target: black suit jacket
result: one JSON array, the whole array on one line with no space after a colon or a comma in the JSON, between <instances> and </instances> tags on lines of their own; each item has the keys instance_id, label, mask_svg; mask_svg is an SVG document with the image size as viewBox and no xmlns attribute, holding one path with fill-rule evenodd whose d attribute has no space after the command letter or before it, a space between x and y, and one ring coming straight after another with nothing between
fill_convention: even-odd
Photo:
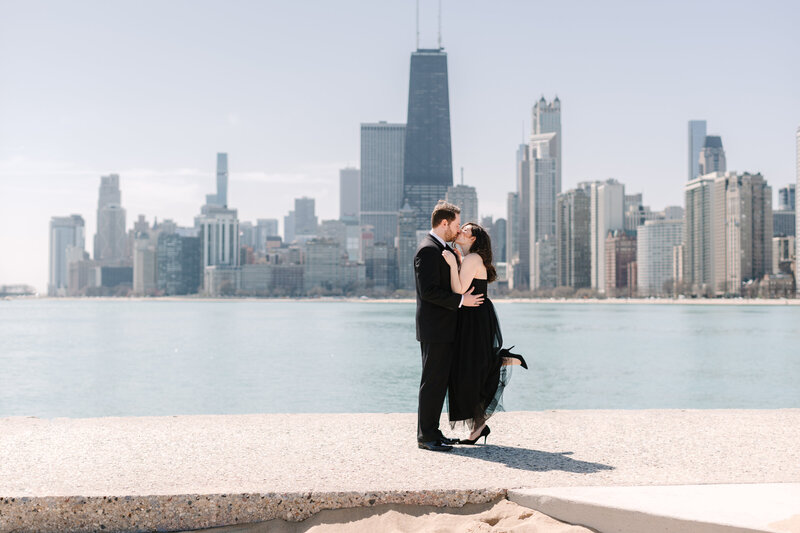
<instances>
[{"instance_id":1,"label":"black suit jacket","mask_svg":"<svg viewBox=\"0 0 800 533\"><path fill-rule=\"evenodd\" d=\"M449 343L455 341L458 307L461 301L462 295L454 293L451 289L450 276L450 267L440 253L446 248L436 239L428 233L419 245L414 260L414 266L416 285L417 308L416 315L416 335L418 341L432 343Z\"/></svg>"}]
</instances>

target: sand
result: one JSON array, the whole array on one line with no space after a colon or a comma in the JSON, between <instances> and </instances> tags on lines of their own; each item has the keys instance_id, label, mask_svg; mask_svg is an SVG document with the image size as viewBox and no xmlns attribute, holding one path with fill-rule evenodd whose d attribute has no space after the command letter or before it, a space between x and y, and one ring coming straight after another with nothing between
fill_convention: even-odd
<instances>
[{"instance_id":1,"label":"sand","mask_svg":"<svg viewBox=\"0 0 800 533\"><path fill-rule=\"evenodd\" d=\"M348 533L373 532L443 533L447 532L492 533L507 532L512 533L587 533L593 530L582 527L566 524L538 512L506 500L502 500L493 503L480 505L467 505L461 508L445 509L427 506L386 505L368 509L345 509L324 511L301 523L273 520L258 524L213 529L215 533Z\"/></svg>"}]
</instances>

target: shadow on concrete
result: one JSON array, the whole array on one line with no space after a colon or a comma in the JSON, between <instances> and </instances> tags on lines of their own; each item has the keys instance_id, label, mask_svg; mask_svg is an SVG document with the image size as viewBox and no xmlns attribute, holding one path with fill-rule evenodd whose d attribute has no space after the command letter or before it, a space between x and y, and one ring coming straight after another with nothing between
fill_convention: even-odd
<instances>
[{"instance_id":1,"label":"shadow on concrete","mask_svg":"<svg viewBox=\"0 0 800 533\"><path fill-rule=\"evenodd\" d=\"M616 467L603 464L578 460L567 457L574 452L548 452L515 447L488 444L483 446L456 446L450 453L481 460L504 464L510 468L529 471L552 471L556 470L573 473L590 474L602 471L612 470Z\"/></svg>"}]
</instances>

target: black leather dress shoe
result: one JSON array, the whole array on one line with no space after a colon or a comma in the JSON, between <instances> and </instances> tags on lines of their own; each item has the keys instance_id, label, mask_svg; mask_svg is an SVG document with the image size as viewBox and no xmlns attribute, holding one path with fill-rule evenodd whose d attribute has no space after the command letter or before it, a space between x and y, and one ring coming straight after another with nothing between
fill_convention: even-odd
<instances>
[{"instance_id":1,"label":"black leather dress shoe","mask_svg":"<svg viewBox=\"0 0 800 533\"><path fill-rule=\"evenodd\" d=\"M452 446L444 444L439 440L435 440L437 441L418 442L418 447L425 450L434 451L447 452L452 450L454 448Z\"/></svg>"},{"instance_id":2,"label":"black leather dress shoe","mask_svg":"<svg viewBox=\"0 0 800 533\"><path fill-rule=\"evenodd\" d=\"M442 444L447 445L459 444L459 439L453 439L442 436L439 440Z\"/></svg>"}]
</instances>

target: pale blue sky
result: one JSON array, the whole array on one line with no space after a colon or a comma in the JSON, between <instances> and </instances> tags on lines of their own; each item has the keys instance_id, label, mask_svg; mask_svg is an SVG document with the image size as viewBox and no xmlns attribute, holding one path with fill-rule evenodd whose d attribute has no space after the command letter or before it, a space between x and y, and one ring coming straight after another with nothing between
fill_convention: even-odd
<instances>
[{"instance_id":1,"label":"pale blue sky","mask_svg":"<svg viewBox=\"0 0 800 533\"><path fill-rule=\"evenodd\" d=\"M52 215L82 214L87 221L87 249L91 251L100 174L119 173L129 226L139 213L190 225L207 193L213 192L215 153L228 151L230 172L229 201L243 220L284 217L296 196L314 196L320 218L338 217L338 168L359 162L359 123L382 120L405 122L409 57L415 46L415 1L177 2L45 2L0 0L0 284L20 282L46 288L48 221ZM795 1L549 2L443 0L443 44L448 51L454 170L465 167L465 182L478 188L481 213L505 217L505 197L515 186L514 156L524 128L529 133L531 105L542 95L562 99L564 189L586 179L618 178L655 209L683 204L682 186L686 178L687 120L707 119L709 134L722 135L730 170L762 172L775 190L795 180L795 132L800 123L800 3ZM423 45L435 44L435 2L423 1Z\"/></svg>"}]
</instances>

